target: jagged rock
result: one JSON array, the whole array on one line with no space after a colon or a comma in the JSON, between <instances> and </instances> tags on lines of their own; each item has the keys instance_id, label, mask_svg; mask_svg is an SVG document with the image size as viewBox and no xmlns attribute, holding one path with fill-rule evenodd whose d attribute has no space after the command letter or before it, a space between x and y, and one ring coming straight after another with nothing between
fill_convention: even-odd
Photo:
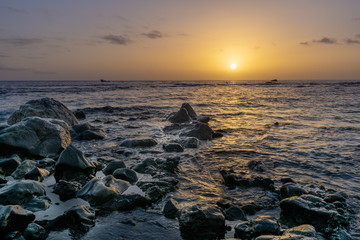
<instances>
[{"instance_id":1,"label":"jagged rock","mask_svg":"<svg viewBox=\"0 0 360 240\"><path fill-rule=\"evenodd\" d=\"M46 197L46 193L44 187L39 182L31 180L24 180L20 182L15 182L0 189L0 204L7 205L20 205L25 208L29 210L39 210L39 209L43 210L49 207L50 200Z\"/></svg>"},{"instance_id":2,"label":"jagged rock","mask_svg":"<svg viewBox=\"0 0 360 240\"><path fill-rule=\"evenodd\" d=\"M135 171L131 170L132 169L123 168L119 168L115 170L112 175L117 179L121 179L130 182L132 184L134 184L138 179Z\"/></svg>"},{"instance_id":3,"label":"jagged rock","mask_svg":"<svg viewBox=\"0 0 360 240\"><path fill-rule=\"evenodd\" d=\"M60 198L61 201L65 201L69 199L74 198L76 197L76 193L82 188L82 185L80 183L73 181L69 181L59 180L56 184L54 188L54 193L58 194Z\"/></svg>"},{"instance_id":4,"label":"jagged rock","mask_svg":"<svg viewBox=\"0 0 360 240\"><path fill-rule=\"evenodd\" d=\"M189 103L183 103L181 107L181 108L185 108L187 110L188 114L192 119L196 119L197 117L197 115Z\"/></svg>"},{"instance_id":5,"label":"jagged rock","mask_svg":"<svg viewBox=\"0 0 360 240\"><path fill-rule=\"evenodd\" d=\"M45 119L37 117L29 117L13 125L0 131L0 148L6 153L20 152L45 157L53 157L58 156L59 153L71 143L70 130L68 125L64 121L55 119Z\"/></svg>"},{"instance_id":6,"label":"jagged rock","mask_svg":"<svg viewBox=\"0 0 360 240\"><path fill-rule=\"evenodd\" d=\"M261 235L270 234L279 234L280 230L280 226L278 222L274 217L266 215L262 216L260 216L247 222L242 222L238 223L235 227L235 237L238 238L245 239L249 239L254 238Z\"/></svg>"},{"instance_id":7,"label":"jagged rock","mask_svg":"<svg viewBox=\"0 0 360 240\"><path fill-rule=\"evenodd\" d=\"M184 130L185 131L180 134L181 137L194 137L200 140L212 140L213 132L211 128L206 124L202 123L198 123L193 126Z\"/></svg>"},{"instance_id":8,"label":"jagged rock","mask_svg":"<svg viewBox=\"0 0 360 240\"><path fill-rule=\"evenodd\" d=\"M77 197L83 198L93 205L102 205L112 201L116 195L123 193L130 185L127 181L116 179L110 175L102 179L97 179L95 178L90 181L77 193Z\"/></svg>"},{"instance_id":9,"label":"jagged rock","mask_svg":"<svg viewBox=\"0 0 360 240\"><path fill-rule=\"evenodd\" d=\"M56 167L54 176L56 181L63 180L77 180L81 182L95 174L95 166L87 160L84 154L73 146L69 145L64 151L62 151L56 163Z\"/></svg>"},{"instance_id":10,"label":"jagged rock","mask_svg":"<svg viewBox=\"0 0 360 240\"><path fill-rule=\"evenodd\" d=\"M21 159L18 155L14 154L9 158L0 158L0 173L5 174L3 175L8 176L12 174L20 164L21 163Z\"/></svg>"},{"instance_id":11,"label":"jagged rock","mask_svg":"<svg viewBox=\"0 0 360 240\"><path fill-rule=\"evenodd\" d=\"M156 172L158 166L154 159L150 158L147 158L142 162L134 167L133 170L140 173L148 173L150 174Z\"/></svg>"},{"instance_id":12,"label":"jagged rock","mask_svg":"<svg viewBox=\"0 0 360 240\"><path fill-rule=\"evenodd\" d=\"M35 167L24 175L25 179L29 179L41 182L41 181L45 180L43 179L51 173L45 169L41 169L37 167Z\"/></svg>"},{"instance_id":13,"label":"jagged rock","mask_svg":"<svg viewBox=\"0 0 360 240\"><path fill-rule=\"evenodd\" d=\"M79 123L77 119L74 115L66 106L59 102L51 98L44 98L40 99L28 101L26 104L20 106L19 110L16 111L9 117L8 122L9 125L12 125L21 121L25 118L35 116L43 118L49 118L62 120L71 126Z\"/></svg>"},{"instance_id":14,"label":"jagged rock","mask_svg":"<svg viewBox=\"0 0 360 240\"><path fill-rule=\"evenodd\" d=\"M178 216L181 234L185 239L220 239L224 238L225 228L225 218L222 213L221 210L216 207L208 205L194 205L190 206L187 206L180 210L179 217Z\"/></svg>"},{"instance_id":15,"label":"jagged rock","mask_svg":"<svg viewBox=\"0 0 360 240\"><path fill-rule=\"evenodd\" d=\"M75 117L80 120L85 119L86 119L86 113L82 110L76 110L74 113Z\"/></svg>"},{"instance_id":16,"label":"jagged rock","mask_svg":"<svg viewBox=\"0 0 360 240\"><path fill-rule=\"evenodd\" d=\"M200 144L200 143L199 139L198 139L194 137L189 137L181 140L181 144L186 148L198 148Z\"/></svg>"},{"instance_id":17,"label":"jagged rock","mask_svg":"<svg viewBox=\"0 0 360 240\"><path fill-rule=\"evenodd\" d=\"M27 225L35 219L35 215L33 212L23 209L21 206L17 205L1 206L0 204L0 234L1 232L0 238L6 234L4 233L8 233L14 231L20 231L22 232L26 229Z\"/></svg>"},{"instance_id":18,"label":"jagged rock","mask_svg":"<svg viewBox=\"0 0 360 240\"><path fill-rule=\"evenodd\" d=\"M188 122L192 119L191 118L188 113L188 111L184 108L180 108L180 110L178 112L172 113L166 119L172 123L183 123Z\"/></svg>"},{"instance_id":19,"label":"jagged rock","mask_svg":"<svg viewBox=\"0 0 360 240\"><path fill-rule=\"evenodd\" d=\"M180 209L179 205L177 201L171 198L171 199L168 200L164 206L162 211L163 211L164 216L168 218L174 219L178 216L179 210Z\"/></svg>"},{"instance_id":20,"label":"jagged rock","mask_svg":"<svg viewBox=\"0 0 360 240\"><path fill-rule=\"evenodd\" d=\"M300 196L304 194L307 194L307 191L302 188L297 184L296 183L288 182L290 183L285 183L280 189L280 193L282 198L286 198L294 196Z\"/></svg>"},{"instance_id":21,"label":"jagged rock","mask_svg":"<svg viewBox=\"0 0 360 240\"><path fill-rule=\"evenodd\" d=\"M119 168L126 168L124 161L120 160L115 160L111 162L105 167L107 168L103 169L103 173L106 175L110 175L113 174L114 171Z\"/></svg>"},{"instance_id":22,"label":"jagged rock","mask_svg":"<svg viewBox=\"0 0 360 240\"><path fill-rule=\"evenodd\" d=\"M168 144L164 144L163 146L163 149L167 152L183 152L184 150L182 146L180 144L176 143L172 143Z\"/></svg>"},{"instance_id":23,"label":"jagged rock","mask_svg":"<svg viewBox=\"0 0 360 240\"><path fill-rule=\"evenodd\" d=\"M46 239L48 235L46 231L41 225L34 223L30 223L25 230L24 235L24 236L26 239L27 240L44 240Z\"/></svg>"},{"instance_id":24,"label":"jagged rock","mask_svg":"<svg viewBox=\"0 0 360 240\"><path fill-rule=\"evenodd\" d=\"M120 146L132 148L140 147L141 148L153 147L153 146L157 145L157 143L154 139L148 138L150 139L130 139L123 141L120 145Z\"/></svg>"},{"instance_id":25,"label":"jagged rock","mask_svg":"<svg viewBox=\"0 0 360 240\"><path fill-rule=\"evenodd\" d=\"M36 162L31 160L24 160L11 175L14 179L20 179L24 178L25 174L30 171L36 166Z\"/></svg>"}]
</instances>

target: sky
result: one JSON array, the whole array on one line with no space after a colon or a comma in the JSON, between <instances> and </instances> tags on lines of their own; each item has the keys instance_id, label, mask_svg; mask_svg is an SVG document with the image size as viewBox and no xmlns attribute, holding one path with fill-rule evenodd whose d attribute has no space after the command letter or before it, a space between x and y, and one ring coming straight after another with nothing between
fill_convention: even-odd
<instances>
[{"instance_id":1,"label":"sky","mask_svg":"<svg viewBox=\"0 0 360 240\"><path fill-rule=\"evenodd\" d=\"M0 80L208 80L270 80L276 78L280 80L360 80L360 0L354 0L174 0L63 0L59 1L39 0L0 0Z\"/></svg>"}]
</instances>

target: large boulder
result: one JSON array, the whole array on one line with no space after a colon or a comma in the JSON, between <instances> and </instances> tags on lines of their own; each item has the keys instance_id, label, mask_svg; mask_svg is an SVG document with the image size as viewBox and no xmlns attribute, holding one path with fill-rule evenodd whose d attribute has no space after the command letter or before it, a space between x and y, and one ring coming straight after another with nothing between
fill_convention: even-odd
<instances>
[{"instance_id":1,"label":"large boulder","mask_svg":"<svg viewBox=\"0 0 360 240\"><path fill-rule=\"evenodd\" d=\"M75 116L66 106L59 102L51 98L43 98L41 99L33 100L29 101L25 104L20 106L19 110L16 111L9 117L8 122L9 125L12 125L21 121L25 118L35 116L43 118L50 118L62 120L71 126L72 125L80 123Z\"/></svg>"},{"instance_id":2,"label":"large boulder","mask_svg":"<svg viewBox=\"0 0 360 240\"><path fill-rule=\"evenodd\" d=\"M21 161L20 157L17 155L13 155L9 158L0 158L0 173L6 175L4 176L8 176L12 174L17 168L20 165Z\"/></svg>"},{"instance_id":3,"label":"large boulder","mask_svg":"<svg viewBox=\"0 0 360 240\"><path fill-rule=\"evenodd\" d=\"M207 205L194 205L190 206L187 206L182 209L179 214L179 223L182 236L186 239L220 239L224 238L225 228L225 218L220 209L219 208Z\"/></svg>"},{"instance_id":4,"label":"large boulder","mask_svg":"<svg viewBox=\"0 0 360 240\"><path fill-rule=\"evenodd\" d=\"M90 181L77 193L77 197L83 198L93 205L103 205L107 203L111 203L114 197L124 192L130 185L127 181L116 179L110 175L103 178L104 179L99 179L95 178Z\"/></svg>"},{"instance_id":5,"label":"large boulder","mask_svg":"<svg viewBox=\"0 0 360 240\"><path fill-rule=\"evenodd\" d=\"M8 206L0 206L0 231L1 235L0 238L5 236L5 232L6 233L14 231L24 231L28 224L34 220L36 215L32 212L24 209L21 206L17 205L10 205Z\"/></svg>"},{"instance_id":6,"label":"large boulder","mask_svg":"<svg viewBox=\"0 0 360 240\"><path fill-rule=\"evenodd\" d=\"M182 137L194 137L200 140L212 140L213 136L213 131L207 124L203 123L198 123L186 129L179 135Z\"/></svg>"},{"instance_id":7,"label":"large boulder","mask_svg":"<svg viewBox=\"0 0 360 240\"><path fill-rule=\"evenodd\" d=\"M53 119L47 119L36 117L28 117L21 121L0 131L0 149L5 153L10 153L18 151L44 157L56 157L65 148L71 143L70 130L68 124L61 120Z\"/></svg>"},{"instance_id":8,"label":"large boulder","mask_svg":"<svg viewBox=\"0 0 360 240\"><path fill-rule=\"evenodd\" d=\"M183 123L191 121L192 119L196 119L197 115L189 103L183 103L181 107L178 112L171 113L166 119L172 123Z\"/></svg>"}]
</instances>

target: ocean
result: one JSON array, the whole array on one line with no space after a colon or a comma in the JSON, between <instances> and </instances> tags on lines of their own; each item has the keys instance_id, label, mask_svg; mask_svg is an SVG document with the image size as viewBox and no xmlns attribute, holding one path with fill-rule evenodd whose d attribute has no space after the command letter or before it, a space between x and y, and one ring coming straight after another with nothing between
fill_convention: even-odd
<instances>
[{"instance_id":1,"label":"ocean","mask_svg":"<svg viewBox=\"0 0 360 240\"><path fill-rule=\"evenodd\" d=\"M290 178L303 186L313 184L346 193L350 204L360 220L360 81L280 81L276 82L256 81L112 81L108 82L92 81L10 81L0 83L0 126L5 125L10 114L29 100L50 97L59 101L72 110L83 110L86 114L86 119L81 122L88 122L105 130L108 135L104 140L88 141L74 141L74 145L83 151L90 160L105 155L111 155L120 142L128 138L154 138L159 144L150 151L133 150L131 155L122 157L129 168L144 159L163 157L162 144L177 140L180 136L166 133L163 129L171 124L165 119L169 114L178 110L183 103L189 103L198 115L206 115L210 117L209 125L212 129L222 131L223 137L207 141L203 141L198 149L187 149L182 153L178 154L181 158L177 174L179 182L177 190L170 195L181 204L200 203L213 204L222 199L229 199L244 203L258 201L263 193L247 190L229 189L223 184L219 169L230 168L239 172L248 172L248 162L253 161L261 162L262 174L272 178L278 187L282 178ZM139 222L132 230L118 219L117 224L104 224L117 218L122 220L125 215L135 213L115 213L110 217L104 217L83 239L94 239L100 236L109 239L147 238L151 235L157 238L177 239L181 238L177 229L177 223L157 217L156 208L151 212L136 213L138 219L151 219ZM233 233L229 232L226 237L233 237ZM141 229L143 234L135 234Z\"/></svg>"}]
</instances>

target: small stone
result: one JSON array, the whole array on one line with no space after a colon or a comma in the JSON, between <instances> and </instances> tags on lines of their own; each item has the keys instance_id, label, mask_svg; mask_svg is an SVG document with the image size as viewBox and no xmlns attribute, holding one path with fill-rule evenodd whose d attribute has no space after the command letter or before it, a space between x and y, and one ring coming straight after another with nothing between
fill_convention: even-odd
<instances>
[{"instance_id":1,"label":"small stone","mask_svg":"<svg viewBox=\"0 0 360 240\"><path fill-rule=\"evenodd\" d=\"M103 173L106 175L110 175L113 174L114 171L119 168L126 168L125 163L121 160L115 160L111 162L105 167L107 168L103 169Z\"/></svg>"},{"instance_id":2,"label":"small stone","mask_svg":"<svg viewBox=\"0 0 360 240\"><path fill-rule=\"evenodd\" d=\"M130 182L132 184L136 183L138 179L135 171L134 171L130 169L124 168L119 168L115 170L112 175L115 177L115 178L124 180Z\"/></svg>"}]
</instances>

